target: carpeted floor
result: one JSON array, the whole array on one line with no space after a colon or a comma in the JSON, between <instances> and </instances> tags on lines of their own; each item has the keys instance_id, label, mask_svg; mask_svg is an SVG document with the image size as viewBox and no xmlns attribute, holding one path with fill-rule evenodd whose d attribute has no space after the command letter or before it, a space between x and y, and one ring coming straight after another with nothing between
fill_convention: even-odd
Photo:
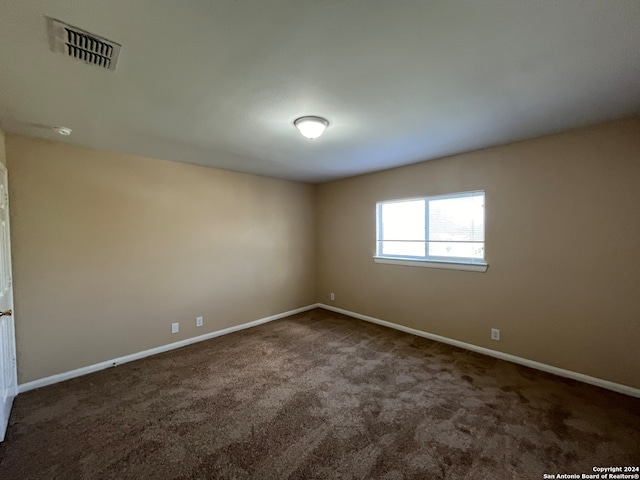
<instances>
[{"instance_id":1,"label":"carpeted floor","mask_svg":"<svg viewBox=\"0 0 640 480\"><path fill-rule=\"evenodd\" d=\"M20 395L15 402L6 441L0 445L0 479L57 479L482 479L542 479L544 474L591 473L594 466L640 465L640 400L564 379L319 309Z\"/></svg>"}]
</instances>

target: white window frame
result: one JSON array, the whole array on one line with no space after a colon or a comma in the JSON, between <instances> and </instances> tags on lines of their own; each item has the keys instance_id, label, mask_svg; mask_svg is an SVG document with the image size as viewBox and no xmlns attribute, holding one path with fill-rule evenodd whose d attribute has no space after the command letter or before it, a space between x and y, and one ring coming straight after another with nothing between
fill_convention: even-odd
<instances>
[{"instance_id":1,"label":"white window frame","mask_svg":"<svg viewBox=\"0 0 640 480\"><path fill-rule=\"evenodd\" d=\"M486 250L484 259L458 257L424 256L411 256L385 255L381 253L382 244L381 233L381 218L382 206L386 204L421 200L427 202L425 206L425 215L428 215L428 201L457 198L461 198L483 194L485 201L485 206L484 210L486 222L486 194L484 190L471 191L440 195L422 197L406 198L393 200L381 201L376 203L376 227L375 252L374 259L375 263L445 269L462 270L466 271L485 272L488 268L486 261ZM427 216L425 223L425 236L427 239L429 221ZM486 232L483 243L486 249Z\"/></svg>"}]
</instances>

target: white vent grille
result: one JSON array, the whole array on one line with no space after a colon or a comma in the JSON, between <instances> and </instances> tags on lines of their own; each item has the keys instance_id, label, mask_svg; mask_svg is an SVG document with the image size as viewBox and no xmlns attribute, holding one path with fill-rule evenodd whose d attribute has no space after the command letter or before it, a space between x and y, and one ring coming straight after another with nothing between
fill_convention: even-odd
<instances>
[{"instance_id":1,"label":"white vent grille","mask_svg":"<svg viewBox=\"0 0 640 480\"><path fill-rule=\"evenodd\" d=\"M114 42L72 26L55 19L48 19L52 50L83 61L86 63L110 70L115 70L121 46Z\"/></svg>"}]
</instances>

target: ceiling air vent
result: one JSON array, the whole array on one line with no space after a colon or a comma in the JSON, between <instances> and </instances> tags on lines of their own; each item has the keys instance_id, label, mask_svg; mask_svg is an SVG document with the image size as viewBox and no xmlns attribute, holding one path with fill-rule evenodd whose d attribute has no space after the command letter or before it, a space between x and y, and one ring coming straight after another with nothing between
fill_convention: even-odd
<instances>
[{"instance_id":1,"label":"ceiling air vent","mask_svg":"<svg viewBox=\"0 0 640 480\"><path fill-rule=\"evenodd\" d=\"M52 50L83 61L90 64L110 70L115 70L121 46L114 42L99 36L64 23L59 20L48 18Z\"/></svg>"}]
</instances>

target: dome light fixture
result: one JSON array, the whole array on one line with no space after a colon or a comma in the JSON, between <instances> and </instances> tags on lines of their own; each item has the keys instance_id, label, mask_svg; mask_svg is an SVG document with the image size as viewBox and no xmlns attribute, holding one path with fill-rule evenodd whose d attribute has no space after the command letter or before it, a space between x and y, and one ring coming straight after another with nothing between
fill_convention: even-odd
<instances>
[{"instance_id":1,"label":"dome light fixture","mask_svg":"<svg viewBox=\"0 0 640 480\"><path fill-rule=\"evenodd\" d=\"M309 139L315 139L322 135L329 124L328 120L315 116L305 116L296 119L293 123L295 127L299 130L302 135Z\"/></svg>"},{"instance_id":2,"label":"dome light fixture","mask_svg":"<svg viewBox=\"0 0 640 480\"><path fill-rule=\"evenodd\" d=\"M59 126L52 128L59 134L65 136L69 136L72 132L71 128Z\"/></svg>"}]
</instances>

